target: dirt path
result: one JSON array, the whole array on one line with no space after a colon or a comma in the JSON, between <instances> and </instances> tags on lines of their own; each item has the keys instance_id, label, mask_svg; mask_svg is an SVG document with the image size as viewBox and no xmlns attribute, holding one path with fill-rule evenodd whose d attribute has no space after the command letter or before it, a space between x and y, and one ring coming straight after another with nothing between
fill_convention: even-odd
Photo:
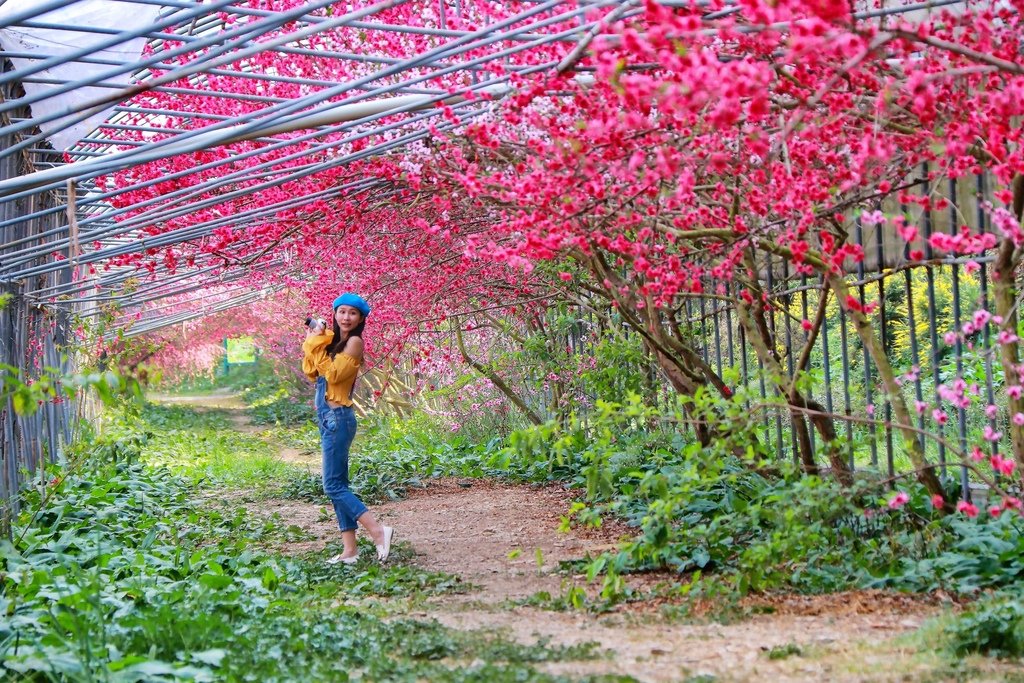
<instances>
[{"instance_id":1,"label":"dirt path","mask_svg":"<svg viewBox=\"0 0 1024 683\"><path fill-rule=\"evenodd\" d=\"M424 615L459 629L502 628L524 644L543 638L561 646L596 641L609 655L607 659L541 665L547 672L570 675L619 674L650 682L682 681L700 675L714 675L716 681L903 681L916 666L891 639L916 629L938 609L920 600L880 593L853 593L816 599L796 598L775 604L776 612L729 625L680 623L655 614L625 610L603 615L545 610L511 603L543 591L557 596L567 582L584 583L583 577L558 573L558 563L609 548L608 534L559 533L559 519L567 507L565 495L555 490L477 482L464 486L455 481L441 481L400 501L373 508L416 552L416 565L457 575L478 588L466 594L434 599ZM309 551L338 538L333 519L322 521L321 506L281 500L260 501L262 514L278 513L283 520L311 532L317 539L288 546L287 552ZM812 657L768 658L772 649L793 645ZM862 653L865 647L880 662L876 665ZM898 668L890 667L892 655L902 660ZM540 568L537 563L538 547L544 560Z\"/></svg>"},{"instance_id":2,"label":"dirt path","mask_svg":"<svg viewBox=\"0 0 1024 683\"><path fill-rule=\"evenodd\" d=\"M596 641L608 656L594 661L541 664L540 669L563 675L621 674L646 682L699 680L730 681L947 681L936 673L942 661L914 653L897 638L918 628L941 608L924 600L878 592L861 592L811 598L796 596L770 601L773 612L730 624L684 622L631 606L608 614L551 611L523 605L521 601L542 591L559 596L568 583L584 584L583 576L559 572L559 563L609 549L627 529L622 527L561 533L558 525L570 502L567 493L554 488L504 485L487 481L442 480L412 492L407 499L373 507L376 514L397 529L397 541L411 545L417 566L456 575L475 588L465 594L436 598L414 616L428 617L458 629L499 628L526 644L544 638L557 645ZM285 553L308 552L338 540L337 528L328 506L291 500L261 500L252 510L262 515L278 514L285 523L298 525L314 538L280 548ZM241 406L223 396L200 404L231 410L238 428L247 429ZM788 647L800 653L779 660L768 657L772 649Z\"/></svg>"}]
</instances>

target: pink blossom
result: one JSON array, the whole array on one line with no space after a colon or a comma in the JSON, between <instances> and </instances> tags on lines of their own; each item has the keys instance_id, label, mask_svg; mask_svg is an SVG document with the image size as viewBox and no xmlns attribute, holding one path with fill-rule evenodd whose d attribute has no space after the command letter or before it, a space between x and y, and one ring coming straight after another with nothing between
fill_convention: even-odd
<instances>
[{"instance_id":1,"label":"pink blossom","mask_svg":"<svg viewBox=\"0 0 1024 683\"><path fill-rule=\"evenodd\" d=\"M952 332L946 332L943 337L944 344L951 346L956 344L958 337L956 333Z\"/></svg>"},{"instance_id":2,"label":"pink blossom","mask_svg":"<svg viewBox=\"0 0 1024 683\"><path fill-rule=\"evenodd\" d=\"M948 420L948 416L945 412L937 408L932 410L932 418L940 425L944 425Z\"/></svg>"},{"instance_id":3,"label":"pink blossom","mask_svg":"<svg viewBox=\"0 0 1024 683\"><path fill-rule=\"evenodd\" d=\"M1001 330L997 336L997 340L1000 345L1003 345L1017 342L1019 339L1017 335L1012 332L1008 330Z\"/></svg>"},{"instance_id":4,"label":"pink blossom","mask_svg":"<svg viewBox=\"0 0 1024 683\"><path fill-rule=\"evenodd\" d=\"M997 517L1003 512L1003 508L997 505L993 505L988 508L989 514L993 517Z\"/></svg>"},{"instance_id":5,"label":"pink blossom","mask_svg":"<svg viewBox=\"0 0 1024 683\"><path fill-rule=\"evenodd\" d=\"M968 518L976 518L980 510L973 504L962 500L957 503L957 511L964 513Z\"/></svg>"},{"instance_id":6,"label":"pink blossom","mask_svg":"<svg viewBox=\"0 0 1024 683\"><path fill-rule=\"evenodd\" d=\"M889 500L887 504L890 509L895 510L902 508L910 499L908 493L900 491L894 497Z\"/></svg>"},{"instance_id":7,"label":"pink blossom","mask_svg":"<svg viewBox=\"0 0 1024 683\"><path fill-rule=\"evenodd\" d=\"M985 411L986 416L991 420L996 418L998 413L998 408L995 404L990 404L986 406Z\"/></svg>"},{"instance_id":8,"label":"pink blossom","mask_svg":"<svg viewBox=\"0 0 1024 683\"><path fill-rule=\"evenodd\" d=\"M900 236L904 241L909 243L914 241L918 235L918 227L911 225L904 225L897 228L897 230Z\"/></svg>"},{"instance_id":9,"label":"pink blossom","mask_svg":"<svg viewBox=\"0 0 1024 683\"><path fill-rule=\"evenodd\" d=\"M1014 460L1008 458L1004 458L997 454L991 457L990 464L994 471L1000 474L1008 476L1012 476L1016 463Z\"/></svg>"},{"instance_id":10,"label":"pink blossom","mask_svg":"<svg viewBox=\"0 0 1024 683\"><path fill-rule=\"evenodd\" d=\"M983 438L988 441L992 442L996 442L1002 437L1002 433L994 430L991 425L985 425L983 432Z\"/></svg>"},{"instance_id":11,"label":"pink blossom","mask_svg":"<svg viewBox=\"0 0 1024 683\"><path fill-rule=\"evenodd\" d=\"M887 220L885 216L881 211L876 210L874 211L862 213L861 218L862 223L866 226L882 225L885 224Z\"/></svg>"},{"instance_id":12,"label":"pink blossom","mask_svg":"<svg viewBox=\"0 0 1024 683\"><path fill-rule=\"evenodd\" d=\"M1019 385L1011 385L1006 388L1006 392L1009 397L1013 399L1019 399L1022 394L1022 387Z\"/></svg>"},{"instance_id":13,"label":"pink blossom","mask_svg":"<svg viewBox=\"0 0 1024 683\"><path fill-rule=\"evenodd\" d=\"M945 504L944 498L938 494L933 494L930 499L933 509L939 510L943 508Z\"/></svg>"}]
</instances>

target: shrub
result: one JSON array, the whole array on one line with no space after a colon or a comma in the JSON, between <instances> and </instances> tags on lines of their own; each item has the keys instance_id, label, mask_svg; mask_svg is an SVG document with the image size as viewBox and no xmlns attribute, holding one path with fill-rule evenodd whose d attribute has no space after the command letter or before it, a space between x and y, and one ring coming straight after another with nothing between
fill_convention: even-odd
<instances>
[{"instance_id":1,"label":"shrub","mask_svg":"<svg viewBox=\"0 0 1024 683\"><path fill-rule=\"evenodd\" d=\"M949 648L958 656L975 653L1004 657L1024 657L1024 605L1019 598L1007 597L998 597L979 603L969 612L959 617L944 630L949 638Z\"/></svg>"}]
</instances>

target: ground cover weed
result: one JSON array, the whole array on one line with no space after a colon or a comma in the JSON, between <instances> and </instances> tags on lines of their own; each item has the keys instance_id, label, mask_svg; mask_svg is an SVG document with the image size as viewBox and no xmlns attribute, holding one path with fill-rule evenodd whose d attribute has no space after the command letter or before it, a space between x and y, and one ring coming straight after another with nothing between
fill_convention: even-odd
<instances>
[{"instance_id":1,"label":"ground cover weed","mask_svg":"<svg viewBox=\"0 0 1024 683\"><path fill-rule=\"evenodd\" d=\"M677 425L684 413L669 421L663 410L643 405L635 396L623 403L597 402L598 411L566 425L546 425L518 435L512 442L531 459L558 463L567 470L566 483L579 489L582 498L571 507L564 524L599 524L605 515L622 519L635 529L635 535L618 549L587 560L575 569L600 585L597 603L577 593L575 601L595 608L636 597L623 577L631 572L662 571L678 577L675 590L686 596L776 590L817 593L856 588L884 588L922 592L940 589L963 595L976 595L982 590L1024 584L1024 536L1019 515L968 517L938 513L924 489L916 483L899 483L907 499L899 506L888 505L893 494L877 474L863 471L853 485L845 488L833 480L810 475L772 457L769 445L757 439L714 439L706 446L684 439ZM733 401L707 401L702 405L686 405L687 411L712 410L717 420L742 422L746 417L742 395ZM735 423L728 431L735 438Z\"/></svg>"},{"instance_id":2,"label":"ground cover weed","mask_svg":"<svg viewBox=\"0 0 1024 683\"><path fill-rule=\"evenodd\" d=\"M967 613L958 616L944 628L949 648L954 655L961 656L975 653L1008 658L1024 657L1024 604L1018 595L1001 594L991 597L976 604Z\"/></svg>"},{"instance_id":3,"label":"ground cover weed","mask_svg":"<svg viewBox=\"0 0 1024 683\"><path fill-rule=\"evenodd\" d=\"M322 561L330 549L305 557L280 557L266 549L268 539L288 534L272 521L257 520L225 503L202 506L196 481L141 462L151 442L188 421L182 410L150 412L157 418L141 426L140 452L120 462L96 460L74 471L55 471L47 490L27 490L15 538L0 549L0 658L4 673L15 680L100 681L244 681L345 680L349 671L369 680L510 681L560 679L531 670L530 663L545 659L538 651L524 650L492 634L461 635L430 622L403 621L400 629L352 601L439 593L463 588L454 577L419 570L403 563L400 546L394 564L383 568L369 562L353 567L327 567ZM586 650L548 648L551 659L592 657ZM218 418L206 415L196 417L198 424ZM476 660L481 651L488 652L489 662ZM199 480L206 488L217 482L208 478ZM110 438L124 439L124 428ZM165 445L182 442L165 438Z\"/></svg>"}]
</instances>

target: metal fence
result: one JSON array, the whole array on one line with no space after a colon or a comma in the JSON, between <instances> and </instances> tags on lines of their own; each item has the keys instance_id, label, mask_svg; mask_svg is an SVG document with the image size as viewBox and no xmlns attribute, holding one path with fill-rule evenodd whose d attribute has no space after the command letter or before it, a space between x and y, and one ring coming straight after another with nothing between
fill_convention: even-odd
<instances>
[{"instance_id":1,"label":"metal fence","mask_svg":"<svg viewBox=\"0 0 1024 683\"><path fill-rule=\"evenodd\" d=\"M989 325L967 335L959 333L976 310L989 308L991 254L968 258L946 256L932 251L927 239L935 232L955 233L962 225L983 233L988 227L983 203L992 200L986 177L928 183L926 167L913 191L931 196L933 209L908 208L891 201L880 207L887 216L906 213L911 224L919 226L919 237L911 244L904 243L893 228L865 224L859 217L849 216L850 241L864 248L864 261L847 264L847 282L862 304L877 301L878 309L870 318L895 370L903 376L903 390L909 404L918 407L915 426L931 462L939 463L944 477L957 477L969 496L969 472L950 456L948 444L965 453L969 444L983 442L979 437L986 424L1003 433L998 418L988 416L984 407L999 403L1003 384L1002 370L994 360ZM806 392L835 416L851 468L871 468L889 476L909 468L903 445L892 424L893 412L874 365L844 310L832 300L807 367L813 378ZM753 384L766 402L780 394L765 376L738 320L735 308L719 299L701 298L686 302L686 317L695 333L695 345L701 356L721 376L729 367L738 371L743 384ZM768 324L789 380L793 377L796 352L808 338L800 322L813 318L822 293L822 281L791 273L787 259L765 255L759 263L762 283L772 305ZM762 414L761 435L781 457L797 458L798 447L787 409L772 408ZM930 412L940 406L939 387L962 377L967 384L972 406L949 413L944 424ZM910 261L910 250L922 250L924 261ZM958 332L951 344L943 340L946 332ZM998 452L1000 443L991 443L992 452Z\"/></svg>"},{"instance_id":2,"label":"metal fence","mask_svg":"<svg viewBox=\"0 0 1024 683\"><path fill-rule=\"evenodd\" d=\"M43 288L69 286L72 281L72 270L65 270L17 281L0 281L0 294L9 295L0 309L0 363L20 374L20 380L3 372L6 382L31 381L51 367L57 375L70 373L73 361L65 355L71 336L71 315L65 311L45 310L29 303L31 294ZM67 445L73 440L75 427L87 406L80 400L45 402L31 415L19 415L15 412L12 399L8 396L0 406L0 536L9 532L12 517L18 513L18 499L14 494L27 480L43 472L48 464L60 461ZM26 220L17 219L49 207L65 205L66 200L55 192L48 192L0 204L0 222L11 223L4 231L0 252L0 261L9 242L33 244L38 241L37 235L53 229L61 222L61 216L50 213ZM33 163L26 155L0 157L0 181L34 171ZM5 83L0 91L5 102L21 95L16 83ZM27 118L27 109L0 115L0 126L6 125L11 118ZM0 149L9 147L15 140L13 133L0 136ZM74 257L67 248L59 255L64 258ZM38 257L40 262L54 258L52 254Z\"/></svg>"}]
</instances>

